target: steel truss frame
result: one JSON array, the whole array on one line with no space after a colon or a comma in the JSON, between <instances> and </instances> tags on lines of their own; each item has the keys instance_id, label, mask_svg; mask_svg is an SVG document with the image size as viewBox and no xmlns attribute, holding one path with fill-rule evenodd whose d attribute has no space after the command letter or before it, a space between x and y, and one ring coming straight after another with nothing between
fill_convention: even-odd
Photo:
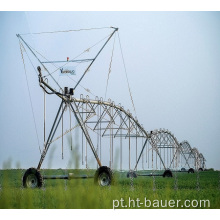
<instances>
[{"instance_id":1,"label":"steel truss frame","mask_svg":"<svg viewBox=\"0 0 220 220\"><path fill-rule=\"evenodd\" d=\"M43 162L46 154L53 140L55 133L63 115L64 109L69 106L83 132L88 143L96 159L99 166L101 167L102 165L93 143L88 131L89 129L95 132L101 132L101 137L109 137L112 141L112 147L113 145L113 139L118 137L128 139L130 144L130 138L142 138L146 139L143 145L142 150L145 146L149 137L148 133L144 129L139 123L137 119L134 118L130 112L125 110L122 106L116 105L112 102L108 102L101 100L91 100L88 96L84 99L82 95L80 99L77 99L71 96L67 96L57 93L44 81L42 77L40 68L38 68L39 74L39 81L42 88L42 84L48 88L52 92L56 93L62 100L53 124L50 132L43 152L37 169L41 169L40 168ZM72 131L70 129L68 132Z\"/></svg>"},{"instance_id":2,"label":"steel truss frame","mask_svg":"<svg viewBox=\"0 0 220 220\"><path fill-rule=\"evenodd\" d=\"M198 157L199 161L199 168L202 168L204 170L206 168L206 164L205 163L206 159L204 157L202 153L199 153L199 159Z\"/></svg>"},{"instance_id":3,"label":"steel truss frame","mask_svg":"<svg viewBox=\"0 0 220 220\"><path fill-rule=\"evenodd\" d=\"M186 163L182 166L186 167L184 166L188 165L188 169L193 168L189 165L192 165L194 168L194 162L192 162L192 158L194 161L194 155L191 147L188 141L185 140L181 142L180 145L183 151L184 156L185 154L186 161L185 161Z\"/></svg>"},{"instance_id":4,"label":"steel truss frame","mask_svg":"<svg viewBox=\"0 0 220 220\"><path fill-rule=\"evenodd\" d=\"M196 168L203 167L205 166L205 159L201 153L200 155L196 147L192 149L188 142L184 141L180 145L176 138L170 131L163 129L151 131L150 134L146 131L136 118L133 117L129 110L126 111L122 106L116 104L110 100L104 102L102 98L94 100L91 100L88 96L85 98L81 95L80 99L78 99L69 94L65 94L64 92L58 92L49 85L47 79L42 76L41 69L42 68L38 67L39 77L39 84L47 94L56 94L61 100L61 102L56 115L47 139L36 170L40 170L41 167L49 148L54 139L58 127L62 119L65 110L68 106L72 114L74 114L78 124L81 128L86 140L90 147L99 167L102 166L101 160L99 156L89 133L89 129L100 134L101 137L108 137L110 140L110 152L111 158L110 162L113 161L113 154L114 138L123 138L128 140L129 154L129 170L131 170L131 138L136 140L136 163L133 170L136 170L141 157L148 142L151 146L152 154L152 164L153 162L153 152L156 152L156 161L158 156L165 170L175 168L180 164L180 155L182 155L185 160L186 165L190 167L189 162L190 158L194 158ZM114 27L114 30L97 54L93 59L89 60L91 62L73 89L75 90L95 60L113 35L118 29ZM41 62L34 52L19 34L18 36L41 64L45 70L47 70L44 64L49 62ZM137 139L142 139L141 150L138 158L137 156ZM161 149L168 150L170 159L165 160L165 154L161 153ZM113 167L111 163L109 167ZM58 61L50 61L53 62L60 62ZM79 60L75 60L76 63ZM73 129L71 128L69 132Z\"/></svg>"},{"instance_id":5,"label":"steel truss frame","mask_svg":"<svg viewBox=\"0 0 220 220\"><path fill-rule=\"evenodd\" d=\"M188 141L185 140L180 143L180 144L183 150L183 152L187 160L186 161L187 163L191 165L197 170L200 168L204 169L205 167L205 161L206 161L203 155L200 153L199 152L197 148L192 148L188 142ZM190 165L189 168L191 168Z\"/></svg>"},{"instance_id":6,"label":"steel truss frame","mask_svg":"<svg viewBox=\"0 0 220 220\"><path fill-rule=\"evenodd\" d=\"M170 169L177 169L178 165L179 167L180 159L179 160L181 154L185 159L186 160L185 156L181 147L175 136L168 130L164 129L161 129L157 130L151 131L151 134L150 143L152 147L152 149L156 151L160 159L165 170ZM157 166L157 161L156 164Z\"/></svg>"}]
</instances>

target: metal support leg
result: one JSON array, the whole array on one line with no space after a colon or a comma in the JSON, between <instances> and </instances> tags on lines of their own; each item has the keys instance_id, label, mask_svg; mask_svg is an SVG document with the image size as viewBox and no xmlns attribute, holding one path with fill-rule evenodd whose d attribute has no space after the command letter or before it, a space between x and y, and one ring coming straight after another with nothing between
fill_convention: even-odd
<instances>
[{"instance_id":1,"label":"metal support leg","mask_svg":"<svg viewBox=\"0 0 220 220\"><path fill-rule=\"evenodd\" d=\"M178 158L176 157L177 155L177 148L176 150L173 157L169 167L169 169L174 161L174 166L175 164L175 158Z\"/></svg>"},{"instance_id":2,"label":"metal support leg","mask_svg":"<svg viewBox=\"0 0 220 220\"><path fill-rule=\"evenodd\" d=\"M148 139L145 140L147 141L145 141L140 154L136 164L134 170L136 169L142 154L147 143Z\"/></svg>"},{"instance_id":3,"label":"metal support leg","mask_svg":"<svg viewBox=\"0 0 220 220\"><path fill-rule=\"evenodd\" d=\"M64 101L62 100L56 116L53 124L49 135L47 141L45 145L45 147L41 155L41 156L37 169L39 170L42 164L48 150L50 145L50 143L56 131L60 121L63 114L63 111L62 113L59 120L58 119L58 124L57 121L58 117L62 108ZM57 123L57 125L55 124ZM55 126L56 125L56 128Z\"/></svg>"},{"instance_id":4,"label":"metal support leg","mask_svg":"<svg viewBox=\"0 0 220 220\"><path fill-rule=\"evenodd\" d=\"M86 138L95 157L99 166L101 167L102 166L98 156L94 147L92 141L86 128L84 123L83 122L82 118L79 112L79 110L75 102L73 101L74 102L69 103L70 106L77 120L77 121L81 128ZM73 106L72 103L74 104L74 108ZM74 109L75 106L76 110Z\"/></svg>"}]
</instances>

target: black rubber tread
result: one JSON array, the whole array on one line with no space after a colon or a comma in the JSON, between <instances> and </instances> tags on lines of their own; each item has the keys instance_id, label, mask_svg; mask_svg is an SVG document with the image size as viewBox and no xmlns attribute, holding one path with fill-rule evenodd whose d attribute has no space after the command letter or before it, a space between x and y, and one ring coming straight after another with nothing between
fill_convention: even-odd
<instances>
[{"instance_id":1,"label":"black rubber tread","mask_svg":"<svg viewBox=\"0 0 220 220\"><path fill-rule=\"evenodd\" d=\"M188 171L188 173L194 173L194 169L192 168L191 167Z\"/></svg>"},{"instance_id":2,"label":"black rubber tread","mask_svg":"<svg viewBox=\"0 0 220 220\"><path fill-rule=\"evenodd\" d=\"M27 169L24 175L22 180L23 184L24 187L27 188L28 188L27 183L26 185L26 181L27 177L31 174L34 174L37 178L38 181L37 186L39 188L41 188L43 184L43 178L40 173L37 169L32 167L32 168Z\"/></svg>"},{"instance_id":3,"label":"black rubber tread","mask_svg":"<svg viewBox=\"0 0 220 220\"><path fill-rule=\"evenodd\" d=\"M203 171L203 168L199 168L199 171Z\"/></svg>"},{"instance_id":4,"label":"black rubber tread","mask_svg":"<svg viewBox=\"0 0 220 220\"><path fill-rule=\"evenodd\" d=\"M107 173L110 178L110 184L108 185L113 185L114 183L114 176L112 171L109 167L105 166L100 166L102 167L99 167L96 171L94 178L94 183L95 185L99 185L98 180L99 175L104 172Z\"/></svg>"},{"instance_id":5,"label":"black rubber tread","mask_svg":"<svg viewBox=\"0 0 220 220\"><path fill-rule=\"evenodd\" d=\"M129 171L127 174L127 178L137 178L137 175L135 171Z\"/></svg>"},{"instance_id":6,"label":"black rubber tread","mask_svg":"<svg viewBox=\"0 0 220 220\"><path fill-rule=\"evenodd\" d=\"M172 170L165 170L163 174L163 177L173 177L173 175L171 171Z\"/></svg>"}]
</instances>

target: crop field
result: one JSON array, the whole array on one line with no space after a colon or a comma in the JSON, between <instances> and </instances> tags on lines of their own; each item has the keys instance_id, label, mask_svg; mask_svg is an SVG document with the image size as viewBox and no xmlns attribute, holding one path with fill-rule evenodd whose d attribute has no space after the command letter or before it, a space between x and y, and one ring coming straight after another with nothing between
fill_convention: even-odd
<instances>
[{"instance_id":1,"label":"crop field","mask_svg":"<svg viewBox=\"0 0 220 220\"><path fill-rule=\"evenodd\" d=\"M84 209L112 209L114 203L114 208L170 208L172 207L162 207L153 202L156 200L182 200L180 201L189 200L209 200L210 204L209 207L180 207L175 204L172 208L220 208L220 175L218 171L206 171L192 174L176 172L173 178L153 177L140 177L131 179L126 177L126 172L122 173L116 172L114 185L106 187L95 186L93 178L84 179L62 180L44 180L44 186L40 189L27 189L22 187L22 176L25 170L17 169L13 170L0 170L0 209L56 209ZM84 173L89 175L94 174L95 170L43 170L40 172L44 175L54 174L59 175L69 172L76 174ZM144 203L141 205L131 202L129 207L129 199L135 201L138 199ZM149 207L145 203L146 199L154 204ZM122 198L125 203L121 204Z\"/></svg>"}]
</instances>

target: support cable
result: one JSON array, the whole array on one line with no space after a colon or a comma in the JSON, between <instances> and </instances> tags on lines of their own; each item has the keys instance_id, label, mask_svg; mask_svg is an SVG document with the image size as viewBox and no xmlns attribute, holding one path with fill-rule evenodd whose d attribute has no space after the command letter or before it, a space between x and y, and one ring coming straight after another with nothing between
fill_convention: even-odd
<instances>
[{"instance_id":1,"label":"support cable","mask_svg":"<svg viewBox=\"0 0 220 220\"><path fill-rule=\"evenodd\" d=\"M130 147L131 149L130 136L130 117L129 119L129 172L131 169L131 154L130 149L131 151Z\"/></svg>"},{"instance_id":2,"label":"support cable","mask_svg":"<svg viewBox=\"0 0 220 220\"><path fill-rule=\"evenodd\" d=\"M109 69L108 74L106 87L105 94L105 101L106 99L107 92L108 86L109 78L111 71L112 61L114 52L115 40L116 35L115 34L114 38L112 51L111 58L109 66Z\"/></svg>"},{"instance_id":3,"label":"support cable","mask_svg":"<svg viewBox=\"0 0 220 220\"><path fill-rule=\"evenodd\" d=\"M110 124L109 131L109 139L110 143L109 147L109 151L110 159L109 166L112 170L112 145L111 140L112 142L111 133L112 129L111 131L111 126ZM112 125L112 122L111 109L110 110L109 116L110 118L110 122Z\"/></svg>"},{"instance_id":4,"label":"support cable","mask_svg":"<svg viewBox=\"0 0 220 220\"><path fill-rule=\"evenodd\" d=\"M99 134L97 131L97 147L96 152L98 156L99 154ZM97 111L96 115L97 113L97 122L99 118L99 107L96 111ZM98 167L98 162L97 165Z\"/></svg>"},{"instance_id":5,"label":"support cable","mask_svg":"<svg viewBox=\"0 0 220 220\"><path fill-rule=\"evenodd\" d=\"M138 145L137 140L137 127L136 130L136 164L137 162L137 149ZM137 168L136 166L136 170L137 172Z\"/></svg>"},{"instance_id":6,"label":"support cable","mask_svg":"<svg viewBox=\"0 0 220 220\"><path fill-rule=\"evenodd\" d=\"M71 110L69 105L69 109L70 121L70 134L71 148L71 152L72 150L72 136L71 127L72 129L71 120Z\"/></svg>"},{"instance_id":7,"label":"support cable","mask_svg":"<svg viewBox=\"0 0 220 220\"><path fill-rule=\"evenodd\" d=\"M87 144L88 142L86 138L85 149L85 161L86 169L88 169L88 164L87 161L88 163L87 158ZM86 102L86 120L87 118L87 108L88 102ZM86 127L86 124L85 125Z\"/></svg>"},{"instance_id":8,"label":"support cable","mask_svg":"<svg viewBox=\"0 0 220 220\"><path fill-rule=\"evenodd\" d=\"M83 142L84 138L83 131L82 129L82 165L84 165L84 140ZM83 113L82 114L82 121L85 121L84 120ZM82 103L82 113L83 111L83 109L84 105L83 107L84 103ZM84 123L85 122L83 122L83 123Z\"/></svg>"},{"instance_id":9,"label":"support cable","mask_svg":"<svg viewBox=\"0 0 220 220\"><path fill-rule=\"evenodd\" d=\"M32 34L32 35L47 34L62 33L69 32L73 32L86 31L93 30L106 29L113 28L111 27L103 27L99 28L91 28L85 29L87 28L83 29L79 29L69 30L58 31L44 32L29 33L19 34L22 35L28 35Z\"/></svg>"},{"instance_id":10,"label":"support cable","mask_svg":"<svg viewBox=\"0 0 220 220\"><path fill-rule=\"evenodd\" d=\"M20 49L23 63L24 67L25 74L27 86L28 90L29 98L31 106L32 114L35 127L35 130L37 138L39 149L41 155L41 150L40 145L38 133L36 123L35 116L34 114L32 101L30 91L28 80L27 75L26 68L25 64L22 50L21 45L20 39L19 41L20 45ZM24 51L26 52L25 48Z\"/></svg>"},{"instance_id":11,"label":"support cable","mask_svg":"<svg viewBox=\"0 0 220 220\"><path fill-rule=\"evenodd\" d=\"M148 144L148 152L147 150L148 154L148 170L149 168L149 161L150 163L149 156L150 152L149 151L149 142Z\"/></svg>"},{"instance_id":12,"label":"support cable","mask_svg":"<svg viewBox=\"0 0 220 220\"><path fill-rule=\"evenodd\" d=\"M122 172L122 157L123 159L122 154L122 129L120 129L120 169ZM122 124L122 119L120 116L120 124Z\"/></svg>"},{"instance_id":13,"label":"support cable","mask_svg":"<svg viewBox=\"0 0 220 220\"><path fill-rule=\"evenodd\" d=\"M144 170L144 154L142 154L142 170ZM142 147L143 145L143 136L142 138Z\"/></svg>"},{"instance_id":14,"label":"support cable","mask_svg":"<svg viewBox=\"0 0 220 220\"><path fill-rule=\"evenodd\" d=\"M174 189L177 190L178 190L178 185L177 172L177 153L176 155L175 158L176 156L175 170L175 182Z\"/></svg>"},{"instance_id":15,"label":"support cable","mask_svg":"<svg viewBox=\"0 0 220 220\"><path fill-rule=\"evenodd\" d=\"M133 107L135 114L135 116L137 116L135 107L131 91L128 79L127 71L126 68L123 54L122 49L120 38L119 33L118 31L118 36L120 47L122 57L124 68L125 73L127 81L129 92Z\"/></svg>"},{"instance_id":16,"label":"support cable","mask_svg":"<svg viewBox=\"0 0 220 220\"><path fill-rule=\"evenodd\" d=\"M62 119L61 124L62 138L62 159L64 159L63 152L63 115L62 113L62 117L61 121ZM62 104L62 112L64 112L64 109L66 106L64 108Z\"/></svg>"},{"instance_id":17,"label":"support cable","mask_svg":"<svg viewBox=\"0 0 220 220\"><path fill-rule=\"evenodd\" d=\"M102 124L100 121L100 128L99 132L100 142L100 161L101 163L101 159L102 153L101 155L102 143L101 132L102 128L101 124ZM99 110L99 115L101 115L101 104Z\"/></svg>"},{"instance_id":18,"label":"support cable","mask_svg":"<svg viewBox=\"0 0 220 220\"><path fill-rule=\"evenodd\" d=\"M156 189L155 176L155 175L154 172L155 174L154 169L154 156L153 152L154 148L152 145L152 168L153 182L153 191L157 190Z\"/></svg>"},{"instance_id":19,"label":"support cable","mask_svg":"<svg viewBox=\"0 0 220 220\"><path fill-rule=\"evenodd\" d=\"M114 130L113 125L113 116L114 118L113 111L113 107L111 107L111 112L112 116L111 119L112 117L111 121L112 119L111 125L111 129L110 127L111 131L112 135L111 133L112 137L111 135L112 142L112 168L115 168L113 167L114 161L114 145L113 132L113 128Z\"/></svg>"},{"instance_id":20,"label":"support cable","mask_svg":"<svg viewBox=\"0 0 220 220\"><path fill-rule=\"evenodd\" d=\"M44 90L44 146L46 143L46 93ZM45 90L46 88L45 87L47 86L44 86Z\"/></svg>"}]
</instances>

